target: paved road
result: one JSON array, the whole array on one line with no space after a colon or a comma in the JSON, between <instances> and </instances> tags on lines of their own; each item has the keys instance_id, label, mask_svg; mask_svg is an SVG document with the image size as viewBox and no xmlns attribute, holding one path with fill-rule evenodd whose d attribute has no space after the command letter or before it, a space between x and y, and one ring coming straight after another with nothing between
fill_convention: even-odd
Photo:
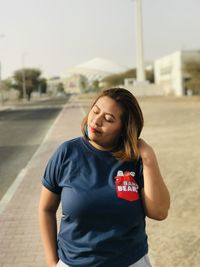
<instances>
[{"instance_id":1,"label":"paved road","mask_svg":"<svg viewBox=\"0 0 200 267\"><path fill-rule=\"evenodd\" d=\"M24 168L42 141L49 128L62 108L63 105L67 102L69 97L61 98L53 99L27 104L27 103L15 106L6 110L0 111L0 200L21 170Z\"/></svg>"},{"instance_id":2,"label":"paved road","mask_svg":"<svg viewBox=\"0 0 200 267\"><path fill-rule=\"evenodd\" d=\"M83 113L78 103L76 104L72 103L70 98L69 103L58 116L53 126L36 152L29 163L26 167L26 171L21 176L21 178L15 181L18 181L9 193L2 203L0 201L0 267L47 267L44 257L44 254L38 227L38 204L41 187L41 178L48 160L57 147L64 141L81 135L80 125L83 118Z\"/></svg>"}]
</instances>

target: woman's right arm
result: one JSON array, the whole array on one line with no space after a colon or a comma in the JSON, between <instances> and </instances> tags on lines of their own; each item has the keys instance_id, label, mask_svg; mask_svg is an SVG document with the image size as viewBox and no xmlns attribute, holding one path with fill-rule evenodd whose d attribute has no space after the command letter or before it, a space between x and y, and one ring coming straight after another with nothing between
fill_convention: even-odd
<instances>
[{"instance_id":1,"label":"woman's right arm","mask_svg":"<svg viewBox=\"0 0 200 267\"><path fill-rule=\"evenodd\" d=\"M58 208L60 201L60 196L50 191L43 186L42 188L39 205L39 223L41 235L42 240L46 257L47 261L48 267L56 267L57 261L58 263L57 246L57 229L56 212Z\"/></svg>"}]
</instances>

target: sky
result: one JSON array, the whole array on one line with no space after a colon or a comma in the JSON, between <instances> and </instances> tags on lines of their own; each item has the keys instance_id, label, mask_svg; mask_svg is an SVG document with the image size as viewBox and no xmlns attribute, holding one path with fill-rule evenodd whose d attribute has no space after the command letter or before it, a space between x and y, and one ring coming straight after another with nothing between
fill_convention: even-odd
<instances>
[{"instance_id":1,"label":"sky","mask_svg":"<svg viewBox=\"0 0 200 267\"><path fill-rule=\"evenodd\" d=\"M134 0L19 0L15 1L11 0L0 0L0 57L2 78L4 79L12 75L14 71L23 67L41 69L43 76L47 78L53 76L64 76L70 68L90 60L97 57L101 57L115 62L127 68L134 68L136 64L135 21L135 4ZM144 58L146 62L150 62L181 49L184 50L200 50L200 18L199 14L200 6L200 0L142 0L143 24Z\"/></svg>"}]
</instances>

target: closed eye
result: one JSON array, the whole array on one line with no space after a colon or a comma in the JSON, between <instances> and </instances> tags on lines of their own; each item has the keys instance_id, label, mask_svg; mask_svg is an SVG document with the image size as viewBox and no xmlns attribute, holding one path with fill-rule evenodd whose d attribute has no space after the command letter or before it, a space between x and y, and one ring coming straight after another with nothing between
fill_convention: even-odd
<instances>
[{"instance_id":1,"label":"closed eye","mask_svg":"<svg viewBox=\"0 0 200 267\"><path fill-rule=\"evenodd\" d=\"M95 106L93 109L93 113L98 114L99 112L99 111Z\"/></svg>"},{"instance_id":2,"label":"closed eye","mask_svg":"<svg viewBox=\"0 0 200 267\"><path fill-rule=\"evenodd\" d=\"M106 113L105 115L105 119L106 121L111 123L115 121L115 119L113 115ZM99 114L101 110L100 109L97 105L95 105L92 110L93 113L95 114Z\"/></svg>"},{"instance_id":3,"label":"closed eye","mask_svg":"<svg viewBox=\"0 0 200 267\"><path fill-rule=\"evenodd\" d=\"M110 123L114 122L112 118L105 117L105 120L108 122L112 122Z\"/></svg>"}]
</instances>

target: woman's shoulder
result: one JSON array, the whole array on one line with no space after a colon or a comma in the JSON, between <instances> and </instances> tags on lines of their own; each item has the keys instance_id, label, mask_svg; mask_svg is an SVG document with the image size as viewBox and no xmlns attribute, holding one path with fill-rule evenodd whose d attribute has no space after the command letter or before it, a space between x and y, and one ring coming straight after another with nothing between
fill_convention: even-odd
<instances>
[{"instance_id":1,"label":"woman's shoulder","mask_svg":"<svg viewBox=\"0 0 200 267\"><path fill-rule=\"evenodd\" d=\"M75 137L77 138L70 139L63 142L59 145L53 154L51 158L53 160L58 162L59 161L63 161L66 157L70 157L70 155L72 155L74 151L78 150L79 146L80 148L81 137Z\"/></svg>"},{"instance_id":2,"label":"woman's shoulder","mask_svg":"<svg viewBox=\"0 0 200 267\"><path fill-rule=\"evenodd\" d=\"M59 145L58 150L63 151L65 151L72 148L76 147L80 144L82 137L76 137L65 141Z\"/></svg>"}]
</instances>

